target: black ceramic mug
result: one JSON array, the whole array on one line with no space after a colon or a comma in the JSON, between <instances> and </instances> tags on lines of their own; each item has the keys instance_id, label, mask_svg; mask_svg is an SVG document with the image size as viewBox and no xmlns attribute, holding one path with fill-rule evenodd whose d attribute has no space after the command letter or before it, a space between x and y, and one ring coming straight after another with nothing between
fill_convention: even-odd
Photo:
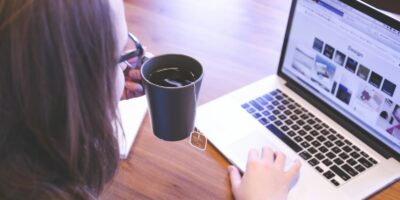
<instances>
[{"instance_id":1,"label":"black ceramic mug","mask_svg":"<svg viewBox=\"0 0 400 200\"><path fill-rule=\"evenodd\" d=\"M153 131L158 138L168 141L178 141L187 138L194 129L195 116L199 93L203 76L203 67L199 62L191 57L185 55L171 54L154 57L144 63L141 69L141 74L150 112Z\"/></svg>"}]
</instances>

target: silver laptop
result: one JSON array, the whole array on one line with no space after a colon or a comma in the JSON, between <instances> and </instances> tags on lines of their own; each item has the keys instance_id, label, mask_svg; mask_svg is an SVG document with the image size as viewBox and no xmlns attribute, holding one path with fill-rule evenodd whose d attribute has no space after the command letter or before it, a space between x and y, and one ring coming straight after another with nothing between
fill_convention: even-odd
<instances>
[{"instance_id":1,"label":"silver laptop","mask_svg":"<svg viewBox=\"0 0 400 200\"><path fill-rule=\"evenodd\" d=\"M399 179L400 173L400 23L393 19L364 4L354 0L294 0L292 6L277 75L270 76L199 107L196 122L199 128L225 157L245 172L248 151L252 148L261 150L266 145L277 151L282 151L290 157L287 166L291 165L291 160L298 159L302 160L302 168L296 185L289 194L289 199L361 199L369 196Z\"/></svg>"}]
</instances>

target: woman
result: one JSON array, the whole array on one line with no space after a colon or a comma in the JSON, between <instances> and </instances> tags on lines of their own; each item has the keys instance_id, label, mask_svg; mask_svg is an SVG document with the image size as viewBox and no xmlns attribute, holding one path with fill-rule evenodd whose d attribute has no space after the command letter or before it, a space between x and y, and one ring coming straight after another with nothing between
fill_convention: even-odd
<instances>
[{"instance_id":1,"label":"woman","mask_svg":"<svg viewBox=\"0 0 400 200\"><path fill-rule=\"evenodd\" d=\"M122 0L0 0L0 168L0 199L96 199L114 175L118 164L118 149L112 123L116 117L116 105L122 93L124 77L117 63L127 41L127 31ZM288 192L290 183L299 170L299 163L295 164L288 172L283 172L284 154L276 154L276 160L271 150L265 149L262 158L258 156L256 151L250 151L248 169L242 180L236 167L230 167L233 193L239 199L267 198L284 199ZM130 79L125 84L131 92L140 92L142 88ZM134 78L138 71L132 70L129 74Z\"/></svg>"}]
</instances>

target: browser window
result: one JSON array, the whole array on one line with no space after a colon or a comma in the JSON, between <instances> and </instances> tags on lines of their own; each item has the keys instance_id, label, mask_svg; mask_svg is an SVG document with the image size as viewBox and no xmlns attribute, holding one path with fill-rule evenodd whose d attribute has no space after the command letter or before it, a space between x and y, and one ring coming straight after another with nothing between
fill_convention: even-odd
<instances>
[{"instance_id":1,"label":"browser window","mask_svg":"<svg viewBox=\"0 0 400 200\"><path fill-rule=\"evenodd\" d=\"M295 11L282 71L284 73L318 97L340 112L396 151L400 153L400 36L399 31L349 6L338 0L298 0Z\"/></svg>"}]
</instances>

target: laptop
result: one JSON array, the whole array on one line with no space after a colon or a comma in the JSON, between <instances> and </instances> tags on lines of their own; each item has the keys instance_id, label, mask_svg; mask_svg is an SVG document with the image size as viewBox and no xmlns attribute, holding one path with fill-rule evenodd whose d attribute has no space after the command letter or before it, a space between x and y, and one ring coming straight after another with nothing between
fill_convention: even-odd
<instances>
[{"instance_id":1,"label":"laptop","mask_svg":"<svg viewBox=\"0 0 400 200\"><path fill-rule=\"evenodd\" d=\"M243 171L246 171L247 154L250 149L262 149L265 145L276 151L282 151L290 158L287 162L287 168L295 158L301 160L302 166L296 185L289 192L289 199L364 199L400 179L400 23L375 9L361 2L353 0L293 0L284 41L277 74L267 77L199 107L196 122L198 127L224 156Z\"/></svg>"}]
</instances>

